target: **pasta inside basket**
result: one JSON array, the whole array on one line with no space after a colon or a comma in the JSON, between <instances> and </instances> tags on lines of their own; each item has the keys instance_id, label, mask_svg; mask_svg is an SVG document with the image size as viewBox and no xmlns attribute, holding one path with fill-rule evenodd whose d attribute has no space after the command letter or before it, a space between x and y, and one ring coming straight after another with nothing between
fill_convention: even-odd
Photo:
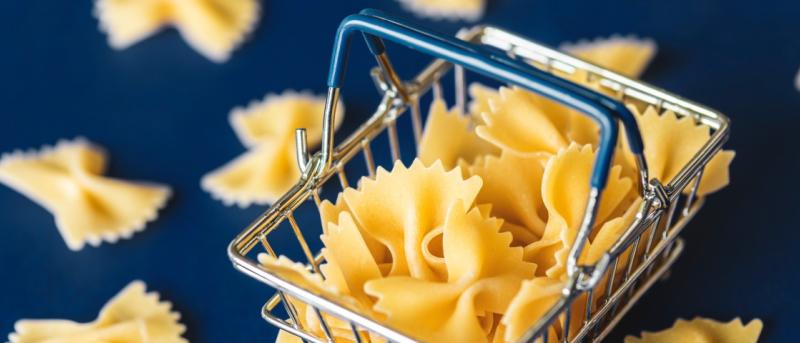
<instances>
[{"instance_id":1,"label":"pasta inside basket","mask_svg":"<svg viewBox=\"0 0 800 343\"><path fill-rule=\"evenodd\" d=\"M322 149L311 156L304 147L305 132L298 132L298 160L302 175L298 183L231 243L228 252L236 268L279 291L262 308L262 318L283 330L278 340L407 342L451 340L480 341L599 341L679 256L683 246L678 234L701 206L705 195L725 186L732 153L717 153L728 136L728 121L723 115L641 83L493 27L478 27L461 33L458 42L419 30L368 9L345 20L337 37L336 53L350 31L363 30L380 66L371 72L384 97L373 116L333 148L332 125L323 126ZM544 97L516 88L469 87L472 100L468 107L466 70L482 70L472 63L486 53L478 44L508 52L485 63L503 62L497 71L528 72L561 87L566 79L579 96L589 96L575 82L626 104L612 108L623 115L607 123L599 115L600 130L596 135L578 109L592 112L593 107L559 105ZM439 57L411 81L403 83L392 67L382 42L375 37L396 40ZM341 77L333 67L324 119L333 124ZM447 109L443 77L452 72L455 107ZM430 107L424 131L421 108ZM680 145L663 142L666 137L680 137ZM503 84L517 79L498 72ZM614 144L618 124L623 138ZM294 249L284 244L291 239L299 243ZM531 107L522 118L516 109ZM609 168L597 173L600 161ZM304 263L295 265L279 255Z\"/></svg>"}]
</instances>

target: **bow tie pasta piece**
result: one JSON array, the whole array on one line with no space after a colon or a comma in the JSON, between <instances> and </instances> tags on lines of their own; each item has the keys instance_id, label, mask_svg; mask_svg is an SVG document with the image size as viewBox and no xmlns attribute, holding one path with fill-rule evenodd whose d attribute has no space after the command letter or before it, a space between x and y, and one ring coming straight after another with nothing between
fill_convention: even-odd
<instances>
[{"instance_id":1,"label":"bow tie pasta piece","mask_svg":"<svg viewBox=\"0 0 800 343\"><path fill-rule=\"evenodd\" d=\"M693 119L689 117L679 117L671 111L666 111L659 115L654 108L649 107L641 114L635 107L629 106L630 110L635 114L644 144L644 153L649 169L650 177L657 179L665 185L669 183L703 146L710 139L710 130L708 126L702 125L696 125ZM729 167L735 155L735 151L721 150L706 165L698 191L698 196L703 196L718 191L729 184ZM625 144L622 152L627 159L629 165L634 165L634 158ZM689 191L692 185L691 181L685 191Z\"/></svg>"},{"instance_id":2,"label":"bow tie pasta piece","mask_svg":"<svg viewBox=\"0 0 800 343\"><path fill-rule=\"evenodd\" d=\"M378 312L385 314L387 323L405 332L413 337L427 341L486 342L491 328L482 321L487 313L503 313L523 280L534 276L536 265L522 261L522 248L510 246L511 234L499 232L501 221L495 218L485 217L476 207L466 212L464 202L453 202L442 230L442 250L447 272L447 281L429 281L406 276L396 276L368 281L366 285L367 293L379 298L374 308Z\"/></svg>"},{"instance_id":3,"label":"bow tie pasta piece","mask_svg":"<svg viewBox=\"0 0 800 343\"><path fill-rule=\"evenodd\" d=\"M470 174L479 176L484 183L475 201L480 204L491 204L491 214L504 220L503 229L512 233L515 245L525 246L538 240L544 232L547 215L541 195L542 177L544 172L544 168L539 158L523 157L505 152L499 157L489 156L470 167Z\"/></svg>"},{"instance_id":4,"label":"bow tie pasta piece","mask_svg":"<svg viewBox=\"0 0 800 343\"><path fill-rule=\"evenodd\" d=\"M472 113L482 118L475 123L484 124L478 127L477 132L483 138L504 149L523 154L539 153L543 152L551 154L565 146L568 141L574 141L580 144L598 144L598 126L586 115L539 95L521 89L513 88L513 93L501 88L499 94L474 83L470 88L470 93L473 98L469 108ZM633 38L612 37L608 39L599 39L593 42L564 45L563 49L579 57L608 68L619 71L628 76L638 77L655 54L655 45L652 41ZM585 82L585 74L569 76L581 82Z\"/></svg>"},{"instance_id":5,"label":"bow tie pasta piece","mask_svg":"<svg viewBox=\"0 0 800 343\"><path fill-rule=\"evenodd\" d=\"M589 246L584 250L584 254L581 258L581 263L589 265L596 263L612 246L630 226L635 221L637 214L641 212L642 198L637 198L622 215L602 223L599 229L595 231L593 236L590 240ZM625 265L627 251L620 259L620 265Z\"/></svg>"},{"instance_id":6,"label":"bow tie pasta piece","mask_svg":"<svg viewBox=\"0 0 800 343\"><path fill-rule=\"evenodd\" d=\"M564 286L562 282L544 277L538 277L533 279L524 281L521 285L520 289L514 297L501 321L503 328L504 342L515 342L520 339L525 332L554 305L560 297ZM553 328L549 328L548 333L550 341L557 336Z\"/></svg>"},{"instance_id":7,"label":"bow tie pasta piece","mask_svg":"<svg viewBox=\"0 0 800 343\"><path fill-rule=\"evenodd\" d=\"M536 262L545 272L547 276L557 279L564 275L566 258L581 225L590 191L589 182L596 154L590 145L582 146L572 143L569 147L558 152L545 166L542 182L542 198L548 213L548 219L541 239L525 247L526 260ZM620 166L613 166L610 172L607 185L602 193L595 221L595 227L602 225L607 218L615 217L621 204L626 203L632 189L632 183L630 179L620 176L621 170Z\"/></svg>"},{"instance_id":8,"label":"bow tie pasta piece","mask_svg":"<svg viewBox=\"0 0 800 343\"><path fill-rule=\"evenodd\" d=\"M351 213L342 197L342 193L339 193L335 203L325 200L320 204L319 208L323 231L323 237L328 235L329 231L328 227L338 224L342 217L341 213ZM373 237L368 234L362 229L356 225L361 234L360 238L369 250L384 275L391 267L391 257L387 248ZM352 215L348 215L348 219L352 220Z\"/></svg>"},{"instance_id":9,"label":"bow tie pasta piece","mask_svg":"<svg viewBox=\"0 0 800 343\"><path fill-rule=\"evenodd\" d=\"M124 49L152 35L166 25L170 16L170 3L166 0L95 0L94 14L99 20L100 30L108 34L109 45L116 49Z\"/></svg>"},{"instance_id":10,"label":"bow tie pasta piece","mask_svg":"<svg viewBox=\"0 0 800 343\"><path fill-rule=\"evenodd\" d=\"M186 328L178 322L180 315L171 311L171 303L160 301L156 292L146 293L144 283L140 281L134 281L126 287L106 304L95 321L90 323L78 323L67 320L20 320L15 325L15 332L8 336L11 343L64 342L99 342L184 343L189 342L181 337Z\"/></svg>"},{"instance_id":11,"label":"bow tie pasta piece","mask_svg":"<svg viewBox=\"0 0 800 343\"><path fill-rule=\"evenodd\" d=\"M632 36L625 37L619 36L613 36L609 38L598 38L592 41L582 41L572 44L568 43L562 44L561 49L577 57L632 78L638 78L656 54L657 48L655 42L649 39L642 39Z\"/></svg>"},{"instance_id":12,"label":"bow tie pasta piece","mask_svg":"<svg viewBox=\"0 0 800 343\"><path fill-rule=\"evenodd\" d=\"M491 111L482 114L485 125L481 125L476 128L477 135L501 148L521 155L536 156L553 154L561 148L566 147L569 141L565 134L569 119L557 113L546 111L541 107L541 99L529 92L516 87L509 88L501 87L498 98L489 100Z\"/></svg>"},{"instance_id":13,"label":"bow tie pasta piece","mask_svg":"<svg viewBox=\"0 0 800 343\"><path fill-rule=\"evenodd\" d=\"M222 200L226 205L237 204L241 207L246 207L252 204L265 204L274 202L294 185L299 179L301 175L296 163L294 133L296 128L305 128L307 133L309 149L320 143L322 132L322 111L324 100L307 94L288 91L279 96L269 94L263 101L250 104L247 108L237 108L232 111L230 121L236 133L249 150L227 164L205 175L200 185L214 197ZM337 110L335 130L342 121L343 115Z\"/></svg>"},{"instance_id":14,"label":"bow tie pasta piece","mask_svg":"<svg viewBox=\"0 0 800 343\"><path fill-rule=\"evenodd\" d=\"M551 309L562 296L562 292L565 286L563 282L545 277L537 277L523 282L518 292L514 297L501 321L505 342L516 342L541 318ZM574 335L580 329L583 318L582 310L585 305L585 294L578 297L573 304L572 309L569 330L570 335ZM548 328L548 342L560 341L563 334L564 326L564 321L562 316L556 324ZM540 338L537 343L543 342Z\"/></svg>"},{"instance_id":15,"label":"bow tie pasta piece","mask_svg":"<svg viewBox=\"0 0 800 343\"><path fill-rule=\"evenodd\" d=\"M281 94L269 94L261 101L254 101L249 106L242 108L235 108L231 113L229 118L231 125L242 144L248 147L253 147L266 140L289 140L293 141L296 128L306 128L309 146L316 146L320 142L322 134L322 121L326 97L315 96L307 92L297 92L288 90ZM340 100L337 106L334 127L338 127L343 119L344 106Z\"/></svg>"},{"instance_id":16,"label":"bow tie pasta piece","mask_svg":"<svg viewBox=\"0 0 800 343\"><path fill-rule=\"evenodd\" d=\"M427 167L417 158L408 169L401 162L397 161L390 173L379 167L375 179L361 178L359 189L348 188L343 191L343 198L361 230L387 247L391 255L392 266L389 276L409 275L415 278L426 280L437 279L435 271L427 264L421 248L425 235L443 224L450 206L455 202L461 202L471 207L481 186L481 179L475 176L465 180L459 167L447 172L439 161Z\"/></svg>"},{"instance_id":17,"label":"bow tie pasta piece","mask_svg":"<svg viewBox=\"0 0 800 343\"><path fill-rule=\"evenodd\" d=\"M304 265L293 262L284 256L276 258L262 252L258 257L258 262L270 272L312 293L336 302L351 310L369 315L373 315L368 307L359 302L334 284L327 280L323 281L320 275L310 273ZM318 337L324 337L324 332L315 310L304 302L287 295L288 301L298 314L298 325L301 329L309 331ZM337 341L343 341L350 342L355 341L353 334L348 323L327 314L323 314L324 319ZM275 342L299 342L300 340L288 333L280 332ZM359 333L363 336L367 334Z\"/></svg>"},{"instance_id":18,"label":"bow tie pasta piece","mask_svg":"<svg viewBox=\"0 0 800 343\"><path fill-rule=\"evenodd\" d=\"M760 335L763 325L761 321L757 319L751 321L745 325L742 323L741 319L737 318L728 323L724 323L709 319L698 317L690 321L682 320L677 320L673 327L663 331L652 333L643 331L641 339L631 336L625 337L625 343L668 343L675 342L698 343L714 343L718 342L733 343L756 343Z\"/></svg>"},{"instance_id":19,"label":"bow tie pasta piece","mask_svg":"<svg viewBox=\"0 0 800 343\"><path fill-rule=\"evenodd\" d=\"M360 230L356 225L350 213L342 212L337 223L329 223L327 232L320 237L324 244L323 255L327 263L327 267L323 274L329 279L338 279L344 285L339 287L364 304L372 305L372 300L364 292L364 284L369 280L381 278L382 274L375 257L367 245Z\"/></svg>"},{"instance_id":20,"label":"bow tie pasta piece","mask_svg":"<svg viewBox=\"0 0 800 343\"><path fill-rule=\"evenodd\" d=\"M134 232L143 230L146 223L156 218L158 210L163 207L170 195L170 189L165 186L124 181L109 178L102 175L105 169L106 157L101 150L81 138L70 141L61 141L54 147L47 147L38 152L23 153L17 152L0 157L0 182L21 193L42 206L52 213L60 233L71 250L81 250L86 242L93 246L99 245L102 241L115 242L120 238L130 238Z\"/></svg>"},{"instance_id":21,"label":"bow tie pasta piece","mask_svg":"<svg viewBox=\"0 0 800 343\"><path fill-rule=\"evenodd\" d=\"M432 103L423 134L420 143L418 157L425 165L430 165L437 160L441 160L444 167L449 170L460 164L457 162L462 159L466 164L473 163L476 158L483 155L498 154L498 149L476 135L471 126L470 118L464 116L456 109L447 112L445 101L441 99L435 99Z\"/></svg>"},{"instance_id":22,"label":"bow tie pasta piece","mask_svg":"<svg viewBox=\"0 0 800 343\"><path fill-rule=\"evenodd\" d=\"M109 44L116 49L124 49L146 38L166 26L174 26L191 47L214 62L223 63L229 58L232 51L242 42L258 21L260 10L258 0L95 0L95 16L99 19L101 31L108 34Z\"/></svg>"},{"instance_id":23,"label":"bow tie pasta piece","mask_svg":"<svg viewBox=\"0 0 800 343\"><path fill-rule=\"evenodd\" d=\"M280 142L266 141L246 152L222 167L209 173L202 178L201 186L215 198L222 200L227 205L236 204L243 208L253 204L265 204L274 202L295 184L301 175L296 163L293 143L287 140Z\"/></svg>"},{"instance_id":24,"label":"bow tie pasta piece","mask_svg":"<svg viewBox=\"0 0 800 343\"><path fill-rule=\"evenodd\" d=\"M470 21L474 21L480 18L483 14L486 0L399 0L400 3L408 10L420 16L438 19L445 19L456 20L461 19Z\"/></svg>"}]
</instances>

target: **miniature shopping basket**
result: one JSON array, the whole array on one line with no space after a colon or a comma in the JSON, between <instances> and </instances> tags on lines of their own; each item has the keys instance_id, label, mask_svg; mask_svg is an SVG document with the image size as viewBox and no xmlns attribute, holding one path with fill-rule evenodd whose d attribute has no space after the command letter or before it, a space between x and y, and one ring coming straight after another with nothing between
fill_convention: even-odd
<instances>
[{"instance_id":1,"label":"miniature shopping basket","mask_svg":"<svg viewBox=\"0 0 800 343\"><path fill-rule=\"evenodd\" d=\"M591 180L590 196L581 227L568 257L566 283L562 296L545 315L528 330L521 341L556 341L548 328L563 320L562 332L577 332L560 338L564 342L601 341L653 283L664 275L682 251L683 242L678 235L703 204L703 199L696 196L705 165L721 148L729 133L728 119L720 113L494 27L480 26L461 32L458 38L439 35L410 25L374 10L365 10L344 20L337 31L329 75L320 152L310 155L307 149L305 131L298 128L296 138L298 163L303 175L288 192L230 243L228 252L235 268L277 290L262 308L262 317L268 322L308 342L331 342L336 341L326 320L337 318L349 324L354 334L350 337L359 342L376 335L392 342L417 342L414 338L311 291L258 264L254 257L258 246L275 257L277 253L268 241L284 227L297 238L310 271L319 273L322 256L313 252L295 217L296 208L312 202L320 206L320 191L331 179L338 180L341 188L349 187L345 169L359 153L364 156L365 176L374 176L376 165L372 150L377 136L386 133L392 160L400 159L402 141L397 126L402 114L411 113L409 138L418 142L421 134L420 98L430 91L441 93L440 79L453 70L456 105L463 109L465 102L465 70L537 93L590 116L599 125L601 138ZM644 200L636 219L608 252L593 265L580 265L578 259L590 233L618 137L618 124L622 124L630 149L637 158L639 173L638 188ZM712 134L703 147L667 185L649 177L636 120L625 105L656 107L657 111L668 110L711 128ZM375 113L351 135L334 147L334 115L339 98L350 39L356 33L362 34L378 65L370 73L383 97ZM437 58L411 81L403 81L394 70L382 41L389 40ZM287 295L304 303L316 312L321 331L303 327ZM578 76L602 88L610 97L567 80ZM580 330L568 329L571 315L583 316ZM572 306L574 300L588 293L586 306ZM275 312L282 307L286 312L287 320ZM370 331L372 336L358 334ZM602 294L592 294L602 288Z\"/></svg>"}]
</instances>

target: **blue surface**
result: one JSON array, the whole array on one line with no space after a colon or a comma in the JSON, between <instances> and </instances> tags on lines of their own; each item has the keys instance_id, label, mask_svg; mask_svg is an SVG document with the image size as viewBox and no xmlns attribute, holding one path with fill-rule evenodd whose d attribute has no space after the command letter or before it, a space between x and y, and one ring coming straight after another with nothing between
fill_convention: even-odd
<instances>
[{"instance_id":1,"label":"blue surface","mask_svg":"<svg viewBox=\"0 0 800 343\"><path fill-rule=\"evenodd\" d=\"M264 209L225 207L199 188L200 176L244 151L226 121L230 108L287 88L323 91L335 29L342 17L371 6L407 16L393 1L265 1L262 21L252 38L225 65L212 64L188 48L174 31L166 31L120 53L109 49L91 14L91 1L0 1L0 42L4 43L0 59L0 117L0 151L32 147L81 135L107 148L111 157L109 174L116 177L162 182L173 186L175 194L159 219L132 239L76 252L68 251L47 212L6 187L0 189L0 336L12 331L12 322L21 317L91 320L105 301L133 279L141 279L175 304L189 330L185 336L194 342L232 342L271 341L276 333L257 316L261 304L272 291L232 269L224 251L229 240ZM765 322L764 342L795 341L793 332L798 321L800 275L794 262L800 258L798 216L792 195L798 192L794 177L800 169L796 149L800 95L792 85L799 66L800 4L790 3L757 4L744 1L619 1L603 2L492 0L485 21L556 46L561 41L619 33L634 33L656 39L660 52L644 79L729 114L734 124L729 146L737 150L730 188L711 197L706 207L686 231L687 249L667 281L657 284L625 320L609 341L618 342L624 334L667 327L677 317L707 316L721 319L762 317ZM345 132L366 115L378 100L366 71L374 63L361 42L355 44L344 94L348 115ZM427 58L390 45L394 63L405 75L420 68ZM464 23L423 21L444 32L453 32Z\"/></svg>"}]
</instances>

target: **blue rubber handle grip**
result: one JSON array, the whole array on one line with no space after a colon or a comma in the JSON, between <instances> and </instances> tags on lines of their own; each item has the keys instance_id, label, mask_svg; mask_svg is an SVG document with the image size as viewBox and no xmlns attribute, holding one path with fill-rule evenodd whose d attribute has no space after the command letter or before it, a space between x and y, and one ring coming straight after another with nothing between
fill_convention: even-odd
<instances>
[{"instance_id":1,"label":"blue rubber handle grip","mask_svg":"<svg viewBox=\"0 0 800 343\"><path fill-rule=\"evenodd\" d=\"M345 18L340 25L336 35L328 80L328 87L340 88L344 77L350 38L355 31L363 33L372 54L384 53L385 48L381 39L388 39L424 53L440 58L491 78L523 88L563 104L590 116L600 126L600 142L591 180L592 187L602 190L605 186L617 139L616 117L622 121L626 129L631 150L635 153L642 153L642 142L633 116L623 104L611 98L540 70L527 64L493 52L482 46L451 37L414 28L398 20L389 18L376 10L364 10L361 14L351 15Z\"/></svg>"}]
</instances>

